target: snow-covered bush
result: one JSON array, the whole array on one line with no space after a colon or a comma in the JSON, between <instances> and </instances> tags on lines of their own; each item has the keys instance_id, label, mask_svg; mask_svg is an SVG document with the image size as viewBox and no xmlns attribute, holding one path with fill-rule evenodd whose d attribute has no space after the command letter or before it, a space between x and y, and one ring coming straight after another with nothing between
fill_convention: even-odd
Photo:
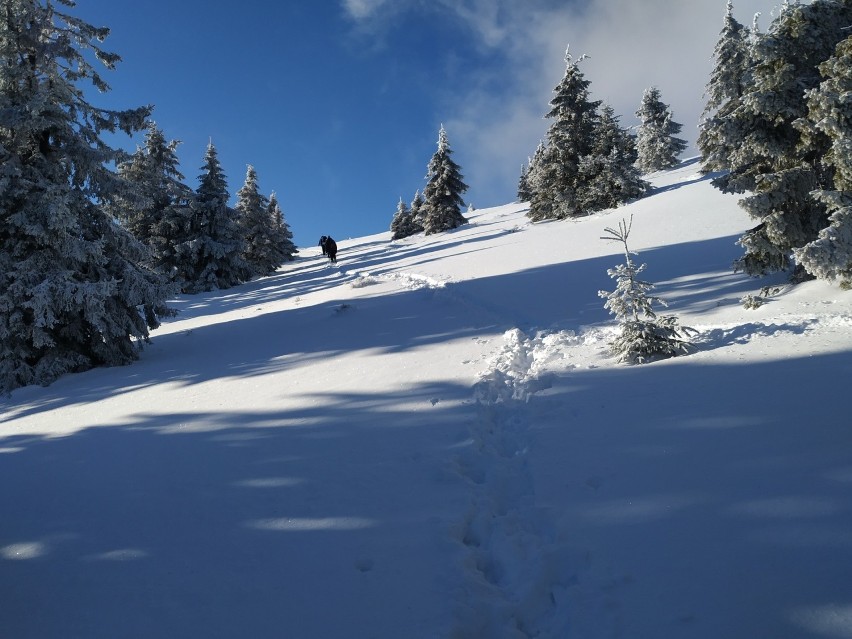
<instances>
[{"instance_id":1,"label":"snow-covered bush","mask_svg":"<svg viewBox=\"0 0 852 639\"><path fill-rule=\"evenodd\" d=\"M632 216L629 222L622 220L617 229L605 228L607 235L600 239L621 242L624 248L625 263L608 270L608 274L618 282L613 292L599 291L599 296L606 299L605 307L619 320L620 332L610 343L611 350L620 363L644 363L650 360L688 354L693 348L686 336L695 330L681 325L675 316L657 316L651 307L655 304L668 306L663 300L648 294L654 284L637 279L647 265L635 265L631 256L637 254L630 251L627 242L632 225Z\"/></svg>"},{"instance_id":2,"label":"snow-covered bush","mask_svg":"<svg viewBox=\"0 0 852 639\"><path fill-rule=\"evenodd\" d=\"M749 310L755 310L760 307L764 305L766 300L763 296L759 295L752 294L748 294L739 299L744 309Z\"/></svg>"}]
</instances>

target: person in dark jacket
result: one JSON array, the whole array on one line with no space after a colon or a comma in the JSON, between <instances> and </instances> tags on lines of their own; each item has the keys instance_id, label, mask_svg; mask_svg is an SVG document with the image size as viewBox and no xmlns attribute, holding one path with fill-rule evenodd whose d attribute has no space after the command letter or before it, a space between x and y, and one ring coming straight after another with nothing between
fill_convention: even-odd
<instances>
[{"instance_id":1,"label":"person in dark jacket","mask_svg":"<svg viewBox=\"0 0 852 639\"><path fill-rule=\"evenodd\" d=\"M331 263L336 263L337 246L336 243L331 236L322 235L319 244L320 245L324 256L328 256Z\"/></svg>"},{"instance_id":2,"label":"person in dark jacket","mask_svg":"<svg viewBox=\"0 0 852 639\"><path fill-rule=\"evenodd\" d=\"M327 236L325 246L325 251L331 263L336 263L337 259L336 260L337 251L338 251L336 243L331 236Z\"/></svg>"}]
</instances>

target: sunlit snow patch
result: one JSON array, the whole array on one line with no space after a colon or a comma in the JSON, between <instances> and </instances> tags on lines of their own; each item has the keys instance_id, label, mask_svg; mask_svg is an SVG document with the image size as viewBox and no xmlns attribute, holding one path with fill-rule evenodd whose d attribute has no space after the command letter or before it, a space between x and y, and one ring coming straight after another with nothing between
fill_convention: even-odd
<instances>
[{"instance_id":1,"label":"sunlit snow patch","mask_svg":"<svg viewBox=\"0 0 852 639\"><path fill-rule=\"evenodd\" d=\"M327 518L275 518L255 520L248 522L247 527L259 530L291 532L330 530L354 530L370 528L375 526L375 522L369 519L356 517L329 517Z\"/></svg>"},{"instance_id":2,"label":"sunlit snow patch","mask_svg":"<svg viewBox=\"0 0 852 639\"><path fill-rule=\"evenodd\" d=\"M0 557L9 560L25 560L37 558L47 554L47 548L40 542L24 542L22 543L11 544L4 547L0 548Z\"/></svg>"},{"instance_id":3,"label":"sunlit snow patch","mask_svg":"<svg viewBox=\"0 0 852 639\"><path fill-rule=\"evenodd\" d=\"M796 623L812 632L817 633L821 636L841 638L852 638L852 604L847 605L832 605L818 606L802 609L794 613L793 617Z\"/></svg>"},{"instance_id":4,"label":"sunlit snow patch","mask_svg":"<svg viewBox=\"0 0 852 639\"><path fill-rule=\"evenodd\" d=\"M97 561L116 561L116 562L137 560L146 558L150 555L141 549L131 548L124 548L89 556L87 559Z\"/></svg>"},{"instance_id":5,"label":"sunlit snow patch","mask_svg":"<svg viewBox=\"0 0 852 639\"><path fill-rule=\"evenodd\" d=\"M233 484L240 487L257 488L268 488L291 487L301 484L304 480L299 478L285 477L269 477L265 478L257 478L238 481Z\"/></svg>"}]
</instances>

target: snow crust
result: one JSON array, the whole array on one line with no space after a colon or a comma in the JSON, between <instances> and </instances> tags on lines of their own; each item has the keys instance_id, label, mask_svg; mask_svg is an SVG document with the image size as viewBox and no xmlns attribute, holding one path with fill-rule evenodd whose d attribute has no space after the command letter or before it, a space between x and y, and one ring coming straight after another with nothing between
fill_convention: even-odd
<instances>
[{"instance_id":1,"label":"snow crust","mask_svg":"<svg viewBox=\"0 0 852 639\"><path fill-rule=\"evenodd\" d=\"M448 233L391 241L389 233L342 241L336 268L310 246L275 274L226 291L182 297L173 303L181 313L156 332L140 363L67 376L47 388L19 388L0 408L0 635L11 638L124 637L625 638L852 637L852 424L844 399L852 366L852 296L821 281L788 288L781 277L756 280L730 272L738 236L751 225L732 197L720 194L690 161L652 176L654 194L620 209L576 220L530 224L523 203L468 212L469 224ZM670 312L698 331L696 354L635 367L615 364L606 347L616 329L596 292L614 286L605 272L623 259L602 230L633 214L631 245ZM778 290L759 309L745 310L739 300L768 286Z\"/></svg>"}]
</instances>

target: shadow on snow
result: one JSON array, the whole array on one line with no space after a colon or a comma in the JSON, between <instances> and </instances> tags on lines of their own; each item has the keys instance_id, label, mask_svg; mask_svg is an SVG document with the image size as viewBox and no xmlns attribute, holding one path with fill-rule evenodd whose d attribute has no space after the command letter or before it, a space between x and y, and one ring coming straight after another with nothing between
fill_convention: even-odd
<instances>
[{"instance_id":1,"label":"shadow on snow","mask_svg":"<svg viewBox=\"0 0 852 639\"><path fill-rule=\"evenodd\" d=\"M464 438L467 409L437 403L420 412L398 409L399 403L424 397L466 394L467 390L436 382L391 395L321 394L313 405L288 411L204 412L128 416L125 422L83 429L67 437L10 436L0 439L0 508L4 522L0 532L0 622L4 635L15 639L82 637L275 637L346 636L354 628L367 628L378 637L398 636L398 628L433 628L442 611L435 602L437 573L447 567L433 565L432 554L409 552L446 532L465 504L463 492L441 470L447 447ZM375 610L400 570L411 572L404 588L394 593L394 605Z\"/></svg>"},{"instance_id":2,"label":"shadow on snow","mask_svg":"<svg viewBox=\"0 0 852 639\"><path fill-rule=\"evenodd\" d=\"M852 586L847 569L852 563L852 464L848 416L836 406L852 370L852 349L845 352L755 363L694 365L685 357L647 366L573 371L559 378L546 395L532 397L528 405L535 447L537 500L561 515L559 524L575 573L572 579L588 593L587 605L596 600L591 591L599 587L598 597L614 602L597 622L616 611L642 636L685 636L708 639L724 636L842 636L825 631L852 605ZM605 583L595 583L595 575L610 575ZM723 597L708 599L708 593L725 593Z\"/></svg>"}]
</instances>

